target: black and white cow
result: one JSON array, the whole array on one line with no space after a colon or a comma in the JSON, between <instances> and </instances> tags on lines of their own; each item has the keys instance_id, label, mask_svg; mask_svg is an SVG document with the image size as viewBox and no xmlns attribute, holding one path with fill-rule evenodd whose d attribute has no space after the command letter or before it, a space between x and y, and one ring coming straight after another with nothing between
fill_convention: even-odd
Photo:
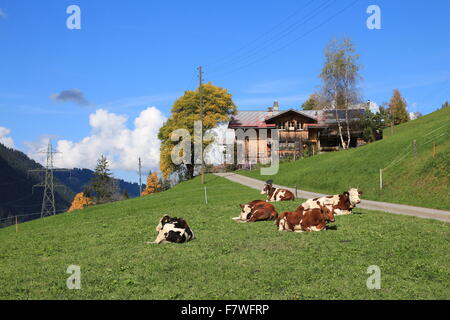
<instances>
[{"instance_id":1,"label":"black and white cow","mask_svg":"<svg viewBox=\"0 0 450 320\"><path fill-rule=\"evenodd\" d=\"M261 194L266 194L267 196L267 201L269 202L290 201L294 201L295 197L293 193L288 190L284 189L278 188L273 187L272 182L272 180L268 180L264 186L261 191Z\"/></svg>"},{"instance_id":2,"label":"black and white cow","mask_svg":"<svg viewBox=\"0 0 450 320\"><path fill-rule=\"evenodd\" d=\"M156 230L158 233L157 237L155 241L150 243L158 244L163 243L182 243L187 242L195 238L194 234L189 226L185 220L181 218L171 217L167 215L161 218L159 223L156 228Z\"/></svg>"}]
</instances>

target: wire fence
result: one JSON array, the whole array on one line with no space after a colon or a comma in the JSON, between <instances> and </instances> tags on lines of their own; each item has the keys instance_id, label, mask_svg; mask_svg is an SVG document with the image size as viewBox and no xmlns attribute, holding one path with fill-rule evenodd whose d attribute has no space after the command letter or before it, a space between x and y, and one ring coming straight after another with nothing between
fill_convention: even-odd
<instances>
[{"instance_id":1,"label":"wire fence","mask_svg":"<svg viewBox=\"0 0 450 320\"><path fill-rule=\"evenodd\" d=\"M411 155L417 157L418 149L429 144L438 142L440 138L445 136L449 134L449 131L442 132L442 130L450 128L450 125L447 123L437 128L432 130L425 134L421 136L417 136L411 139L407 146L402 149L401 150L398 156L387 165L383 168L380 169L380 189L382 190L384 186L385 182L385 176L383 179L383 174L386 170L394 167L406 159ZM436 152L435 148L436 144L431 151L434 157Z\"/></svg>"}]
</instances>

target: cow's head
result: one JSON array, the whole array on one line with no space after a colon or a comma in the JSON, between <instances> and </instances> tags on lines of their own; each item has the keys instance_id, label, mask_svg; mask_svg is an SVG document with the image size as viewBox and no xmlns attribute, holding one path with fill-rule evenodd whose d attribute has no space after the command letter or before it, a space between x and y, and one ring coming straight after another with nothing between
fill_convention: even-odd
<instances>
[{"instance_id":1,"label":"cow's head","mask_svg":"<svg viewBox=\"0 0 450 320\"><path fill-rule=\"evenodd\" d=\"M269 193L272 188L272 182L273 184L272 180L268 180L267 182L266 180L266 184L263 187L260 194L269 194Z\"/></svg>"},{"instance_id":2,"label":"cow's head","mask_svg":"<svg viewBox=\"0 0 450 320\"><path fill-rule=\"evenodd\" d=\"M165 224L171 221L171 220L170 216L166 215L161 218L159 223L156 228L156 231L159 232L162 230Z\"/></svg>"},{"instance_id":3,"label":"cow's head","mask_svg":"<svg viewBox=\"0 0 450 320\"><path fill-rule=\"evenodd\" d=\"M361 193L357 188L352 188L348 191L350 203L352 208L354 207L361 202L360 195L362 195L362 191Z\"/></svg>"},{"instance_id":4,"label":"cow's head","mask_svg":"<svg viewBox=\"0 0 450 320\"><path fill-rule=\"evenodd\" d=\"M326 206L322 206L321 208L322 214L323 214L326 221L329 222L335 222L335 219L334 214L332 209L330 209Z\"/></svg>"},{"instance_id":5,"label":"cow's head","mask_svg":"<svg viewBox=\"0 0 450 320\"><path fill-rule=\"evenodd\" d=\"M240 216L241 220L247 220L249 215L250 215L251 211L251 209L250 205L246 204L244 205L240 204L241 210Z\"/></svg>"}]
</instances>

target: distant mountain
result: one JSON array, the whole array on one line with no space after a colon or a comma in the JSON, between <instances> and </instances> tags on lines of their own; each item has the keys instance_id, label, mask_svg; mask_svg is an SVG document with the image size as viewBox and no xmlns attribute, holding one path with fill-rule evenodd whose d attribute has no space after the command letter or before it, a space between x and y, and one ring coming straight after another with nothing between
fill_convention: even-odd
<instances>
[{"instance_id":1,"label":"distant mountain","mask_svg":"<svg viewBox=\"0 0 450 320\"><path fill-rule=\"evenodd\" d=\"M44 174L36 173L27 174L29 170L38 169L44 169L44 167L30 158L22 152L7 147L0 143L0 228L6 226L10 225L15 222L9 217L21 215L20 222L36 219L40 217L43 194L43 188L35 188L33 193L33 185L42 183ZM94 174L93 170L76 168L65 172L54 172L54 180L55 184L61 184L66 186L66 188L55 188L55 204L57 212L65 212L69 207L76 193L82 192L87 184L89 183ZM139 183L130 183L120 179L116 179L118 188L121 195L126 190L130 198L139 196Z\"/></svg>"},{"instance_id":2,"label":"distant mountain","mask_svg":"<svg viewBox=\"0 0 450 320\"><path fill-rule=\"evenodd\" d=\"M94 175L94 171L87 169L73 168L75 169L70 170L70 174L63 172L55 172L55 176L63 183L71 189L77 193L83 191L90 181ZM139 196L139 183L130 183L125 181L121 179L116 179L120 193L123 194L126 189L130 198L137 197ZM142 187L145 188L145 185Z\"/></svg>"}]
</instances>

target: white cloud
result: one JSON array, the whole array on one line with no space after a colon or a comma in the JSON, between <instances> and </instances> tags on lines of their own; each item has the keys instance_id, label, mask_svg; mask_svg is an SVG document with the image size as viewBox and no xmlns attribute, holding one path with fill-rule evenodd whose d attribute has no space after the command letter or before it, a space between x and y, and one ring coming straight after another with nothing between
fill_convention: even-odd
<instances>
[{"instance_id":1,"label":"white cloud","mask_svg":"<svg viewBox=\"0 0 450 320\"><path fill-rule=\"evenodd\" d=\"M159 129L163 124L166 119L162 113L156 107L149 107L141 112L138 117L134 120L134 129L129 129L126 125L128 117L124 115L119 115L100 108L88 118L92 130L91 134L78 142L67 140L58 140L54 146L57 151L62 153L54 157L54 163L55 167L68 168L80 167L92 169L96 167L97 160L102 154L106 156L110 164L110 169L114 170L137 171L138 158L141 157L144 170L154 170L159 168L159 151L160 143L157 137ZM47 141L39 142L40 148L34 147L30 144L28 144L30 151L45 148ZM37 158L36 154L28 152L28 154L37 160L42 162L42 158Z\"/></svg>"},{"instance_id":2,"label":"white cloud","mask_svg":"<svg viewBox=\"0 0 450 320\"><path fill-rule=\"evenodd\" d=\"M7 128L0 126L0 143L1 143L7 147L12 148L14 148L15 147L13 139L10 137L6 137L10 134L11 130Z\"/></svg>"}]
</instances>

